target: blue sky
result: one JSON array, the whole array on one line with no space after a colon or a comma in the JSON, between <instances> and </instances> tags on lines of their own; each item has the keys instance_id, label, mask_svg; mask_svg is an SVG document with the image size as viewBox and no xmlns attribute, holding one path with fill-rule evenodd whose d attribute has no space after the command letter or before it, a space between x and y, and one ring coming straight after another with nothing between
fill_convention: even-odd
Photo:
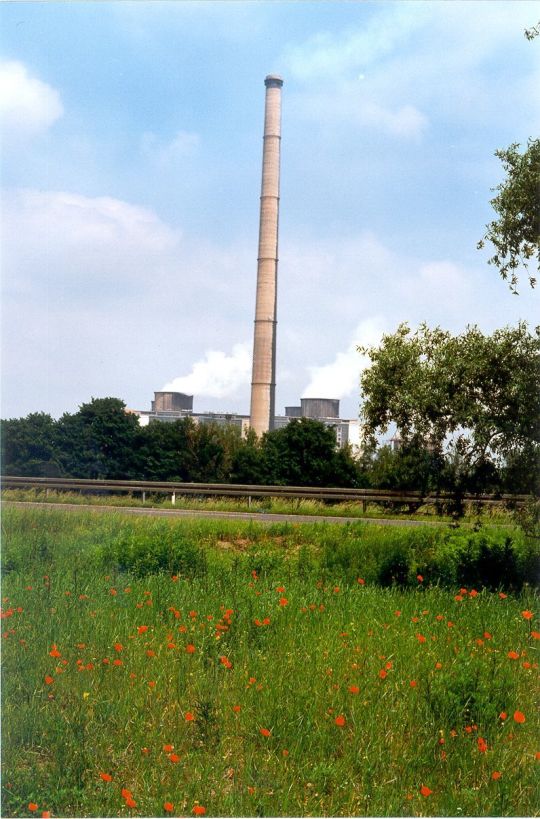
<instances>
[{"instance_id":1,"label":"blue sky","mask_svg":"<svg viewBox=\"0 0 540 819\"><path fill-rule=\"evenodd\" d=\"M493 151L540 133L540 41L527 42L522 32L539 19L536 2L194 2L141 2L0 3L1 40L0 101L2 116L3 417L19 417L33 411L71 412L91 397L118 396L132 408L147 409L154 392L168 385L195 394L194 408L249 412L265 75L276 72L284 77L278 309L277 408L298 403L300 396L340 397L343 417L357 416L359 374L366 361L355 351L358 343L375 343L405 320L415 327L422 321L458 332L474 322L487 332L522 319L538 323L540 297L524 283L515 297L475 247L493 213L488 202L503 173Z\"/></svg>"}]
</instances>

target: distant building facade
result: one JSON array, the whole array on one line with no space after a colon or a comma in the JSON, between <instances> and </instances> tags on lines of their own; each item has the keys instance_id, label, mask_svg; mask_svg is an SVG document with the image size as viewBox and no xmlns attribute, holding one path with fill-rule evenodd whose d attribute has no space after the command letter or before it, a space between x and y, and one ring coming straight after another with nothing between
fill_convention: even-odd
<instances>
[{"instance_id":1,"label":"distant building facade","mask_svg":"<svg viewBox=\"0 0 540 819\"><path fill-rule=\"evenodd\" d=\"M138 417L140 425L144 426L154 422L172 422L189 416L197 423L237 427L244 436L250 427L250 415L218 412L193 412L193 396L182 393L155 391L150 410L128 410ZM285 415L274 416L274 429L284 428L293 418L310 418L321 422L334 430L339 448L350 444L356 450L359 445L359 429L358 420L340 419L339 414L339 399L302 398L299 406L290 406L285 408Z\"/></svg>"}]
</instances>

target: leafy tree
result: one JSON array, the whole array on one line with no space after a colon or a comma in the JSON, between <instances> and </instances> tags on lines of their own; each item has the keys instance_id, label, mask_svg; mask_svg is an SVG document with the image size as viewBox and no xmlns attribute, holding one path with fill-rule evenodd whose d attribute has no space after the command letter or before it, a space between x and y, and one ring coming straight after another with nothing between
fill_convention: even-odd
<instances>
[{"instance_id":1,"label":"leafy tree","mask_svg":"<svg viewBox=\"0 0 540 819\"><path fill-rule=\"evenodd\" d=\"M64 414L58 423L59 457L66 473L74 477L109 479L118 479L138 477L137 446L139 427L137 417L126 412L124 402L116 398L109 397L96 399L81 405L78 412L74 414Z\"/></svg>"},{"instance_id":2,"label":"leafy tree","mask_svg":"<svg viewBox=\"0 0 540 819\"><path fill-rule=\"evenodd\" d=\"M2 469L5 475L52 477L61 474L59 463L57 433L57 424L50 415L43 413L31 413L26 418L5 420L2 425Z\"/></svg>"},{"instance_id":3,"label":"leafy tree","mask_svg":"<svg viewBox=\"0 0 540 819\"><path fill-rule=\"evenodd\" d=\"M508 280L511 291L517 294L518 272L520 265L527 270L532 259L536 258L536 267L540 268L540 139L529 139L527 148L523 153L519 152L520 143L514 143L505 150L498 150L494 153L502 162L507 178L494 189L499 192L490 202L499 217L487 225L487 231L477 248L482 248L487 240L493 245L496 253L487 261L498 268L503 279ZM529 276L530 285L535 287L536 277L530 271Z\"/></svg>"},{"instance_id":4,"label":"leafy tree","mask_svg":"<svg viewBox=\"0 0 540 819\"><path fill-rule=\"evenodd\" d=\"M261 443L264 483L277 485L340 486L355 485L357 474L356 466L351 456L346 453L338 454L334 431L322 423L312 419L303 418L291 420L285 427L264 434Z\"/></svg>"},{"instance_id":5,"label":"leafy tree","mask_svg":"<svg viewBox=\"0 0 540 819\"><path fill-rule=\"evenodd\" d=\"M516 327L497 330L490 336L484 336L477 327L469 327L462 335L454 336L438 328L431 330L424 324L414 333L403 323L394 334L384 336L380 346L364 349L372 361L361 377L363 434L366 445L375 447L378 433L385 433L391 423L396 425L406 446L416 441L439 458L444 453L451 456L454 484L464 489L477 483L480 477L494 479L493 469L518 453L526 455L530 464L540 451L540 327L531 335L525 322Z\"/></svg>"}]
</instances>

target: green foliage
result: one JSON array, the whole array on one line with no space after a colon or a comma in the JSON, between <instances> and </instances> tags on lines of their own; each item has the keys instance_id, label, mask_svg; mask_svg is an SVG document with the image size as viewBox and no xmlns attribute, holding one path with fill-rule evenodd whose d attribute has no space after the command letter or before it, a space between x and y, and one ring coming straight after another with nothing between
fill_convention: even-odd
<instances>
[{"instance_id":1,"label":"green foliage","mask_svg":"<svg viewBox=\"0 0 540 819\"><path fill-rule=\"evenodd\" d=\"M292 419L285 427L264 434L261 443L261 453L263 465L264 483L271 485L312 486L348 486L355 485L357 474L357 467L349 452L345 450L338 452L334 431L321 422L306 418Z\"/></svg>"},{"instance_id":2,"label":"green foliage","mask_svg":"<svg viewBox=\"0 0 540 819\"><path fill-rule=\"evenodd\" d=\"M540 266L540 215L539 198L540 176L540 140L530 138L524 153L519 152L520 143L514 143L504 150L498 150L494 153L501 161L507 178L493 190L499 191L491 204L497 215L497 219L489 223L484 238L477 244L481 249L487 241L493 245L496 253L487 261L497 267L503 279L507 280L512 291L517 294L518 274L520 266L528 271L530 261L536 257L536 266ZM536 277L530 271L528 280L533 288L536 282ZM533 28L527 35L530 40L536 35Z\"/></svg>"},{"instance_id":3,"label":"green foliage","mask_svg":"<svg viewBox=\"0 0 540 819\"><path fill-rule=\"evenodd\" d=\"M161 524L145 532L131 529L126 527L111 544L103 548L101 554L104 565L114 564L119 571L129 572L138 577L166 572L168 574L191 578L205 576L207 569L207 562L204 550L189 536L176 529Z\"/></svg>"},{"instance_id":4,"label":"green foliage","mask_svg":"<svg viewBox=\"0 0 540 819\"><path fill-rule=\"evenodd\" d=\"M414 333L403 323L393 335L385 335L380 346L366 349L372 364L361 377L363 434L367 445L374 446L377 434L386 432L391 423L395 424L403 441L406 455L429 452L434 464L440 465L442 455L447 452L446 480L462 491L487 485L497 479L496 468L503 465L506 458L523 457L528 464L532 464L540 449L540 327L530 334L525 323L519 323L517 327L497 330L488 337L476 327L469 327L462 335L454 336L439 328L431 329L423 325ZM522 485L532 486L536 480L534 472L527 477L521 473Z\"/></svg>"},{"instance_id":5,"label":"green foliage","mask_svg":"<svg viewBox=\"0 0 540 819\"><path fill-rule=\"evenodd\" d=\"M31 413L26 418L16 419L10 419L2 422L1 451L2 470L4 474L41 477L53 477L61 474L58 459L57 432L57 425L50 415L43 413Z\"/></svg>"}]
</instances>

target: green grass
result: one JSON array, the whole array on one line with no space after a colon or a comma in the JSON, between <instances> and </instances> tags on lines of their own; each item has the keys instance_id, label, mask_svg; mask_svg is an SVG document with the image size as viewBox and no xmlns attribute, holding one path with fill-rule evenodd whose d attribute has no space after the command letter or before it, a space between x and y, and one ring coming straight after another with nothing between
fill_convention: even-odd
<instances>
[{"instance_id":1,"label":"green grass","mask_svg":"<svg viewBox=\"0 0 540 819\"><path fill-rule=\"evenodd\" d=\"M341 529L313 524L264 527L233 521L158 521L91 512L65 513L45 508L37 510L3 510L3 816L26 816L31 802L55 816L163 816L165 802L174 804L173 815L192 815L197 804L216 816L537 815L538 736L537 694L538 598L527 584L518 595L480 589L471 595L441 582L434 572L449 548L463 549L446 530L398 531L358 524ZM385 551L407 552L410 574L425 566L422 582L408 575L406 588L380 584ZM132 791L135 807L126 806L121 788ZM513 720L517 710L526 715L524 724ZM514 531L517 553L525 548Z\"/></svg>"},{"instance_id":2,"label":"green grass","mask_svg":"<svg viewBox=\"0 0 540 819\"><path fill-rule=\"evenodd\" d=\"M110 495L28 489L3 489L1 495L3 501L13 501L102 505L118 507L136 507L234 512L265 512L277 514L292 514L322 516L364 518L397 518L451 522L451 516L437 513L434 505L428 503L411 513L406 505L367 503L365 510L360 502L323 502L309 499L265 498L259 499L253 498L249 504L247 498L195 498L188 496L176 496L176 504L172 504L170 494L147 494L144 503L140 493L129 495L117 493ZM512 514L507 508L494 506L479 509L469 506L466 510L464 521L486 524L512 524Z\"/></svg>"}]
</instances>

